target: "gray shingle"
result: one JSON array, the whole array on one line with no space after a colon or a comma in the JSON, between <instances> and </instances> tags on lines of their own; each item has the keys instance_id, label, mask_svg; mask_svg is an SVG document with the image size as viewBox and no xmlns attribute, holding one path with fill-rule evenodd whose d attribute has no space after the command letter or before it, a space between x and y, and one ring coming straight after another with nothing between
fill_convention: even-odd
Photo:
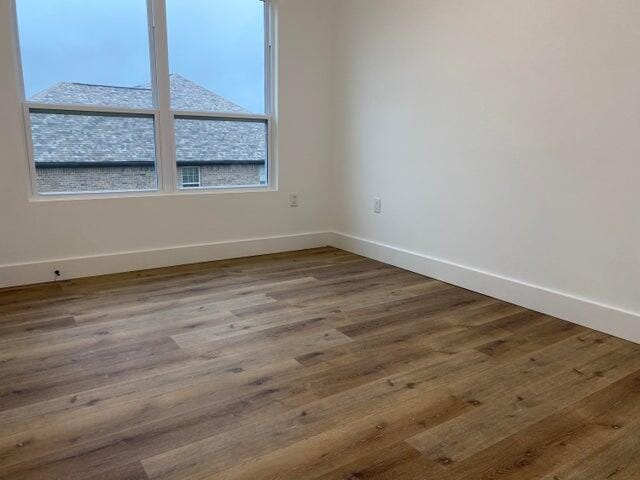
<instances>
[{"instance_id":1,"label":"gray shingle","mask_svg":"<svg viewBox=\"0 0 640 480\"><path fill-rule=\"evenodd\" d=\"M178 163L239 162L264 162L267 157L266 148L266 123L250 121L186 119L179 118L175 120L176 154Z\"/></svg>"},{"instance_id":2,"label":"gray shingle","mask_svg":"<svg viewBox=\"0 0 640 480\"><path fill-rule=\"evenodd\" d=\"M38 165L55 164L116 164L153 162L155 158L155 134L153 117L129 117L109 115L77 114L61 112L53 113L34 111L30 115L35 160ZM233 163L264 163L267 157L266 124L262 122L223 120L201 120L189 118L175 120L177 161L182 164ZM151 97L150 90L144 87L127 88L68 83L59 83L33 98L38 102L123 106L134 108L150 108ZM180 109L247 113L244 109L216 94L178 75L171 75L172 92Z\"/></svg>"},{"instance_id":3,"label":"gray shingle","mask_svg":"<svg viewBox=\"0 0 640 480\"><path fill-rule=\"evenodd\" d=\"M59 163L84 164L134 162L155 162L155 136L154 121L152 117L130 117L95 115L90 114L48 113L32 112L30 116L32 128L33 147L36 164Z\"/></svg>"},{"instance_id":4,"label":"gray shingle","mask_svg":"<svg viewBox=\"0 0 640 480\"><path fill-rule=\"evenodd\" d=\"M142 109L153 109L153 102L152 93L149 85L133 87L121 87L65 82L61 82L33 96L31 100L35 102L46 103L91 105L100 106L122 107ZM247 110L223 97L177 74L171 74L170 79L170 86L172 101L172 109L183 110L236 113L249 113Z\"/></svg>"},{"instance_id":5,"label":"gray shingle","mask_svg":"<svg viewBox=\"0 0 640 480\"><path fill-rule=\"evenodd\" d=\"M42 103L73 104L118 107L149 109L153 108L152 94L150 88L146 87L118 87L77 83L60 82L46 90L35 95L31 99L31 101Z\"/></svg>"},{"instance_id":6,"label":"gray shingle","mask_svg":"<svg viewBox=\"0 0 640 480\"><path fill-rule=\"evenodd\" d=\"M170 75L170 86L172 102L172 108L178 110L205 111L214 112L237 113L250 113L249 111L221 96L177 74Z\"/></svg>"}]
</instances>

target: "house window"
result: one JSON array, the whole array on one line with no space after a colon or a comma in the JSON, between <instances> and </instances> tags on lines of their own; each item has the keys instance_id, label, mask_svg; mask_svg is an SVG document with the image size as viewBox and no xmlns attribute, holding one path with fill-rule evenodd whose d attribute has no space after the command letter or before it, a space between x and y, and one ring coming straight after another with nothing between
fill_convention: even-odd
<instances>
[{"instance_id":1,"label":"house window","mask_svg":"<svg viewBox=\"0 0 640 480\"><path fill-rule=\"evenodd\" d=\"M260 168L260 174L259 172L260 178L260 182L262 185L266 185L267 183L268 178L267 174L266 165Z\"/></svg>"},{"instance_id":2,"label":"house window","mask_svg":"<svg viewBox=\"0 0 640 480\"><path fill-rule=\"evenodd\" d=\"M17 0L16 5L25 95L25 121L30 131L31 170L34 189L39 194L152 190L157 189L156 148L156 114L153 103L154 89L151 83L151 68L146 0L134 0L123 2L79 2L64 0ZM122 43L121 32L126 30L128 49L112 48Z\"/></svg>"},{"instance_id":3,"label":"house window","mask_svg":"<svg viewBox=\"0 0 640 480\"><path fill-rule=\"evenodd\" d=\"M166 11L169 69L172 73L170 80L170 101L175 129L176 160L178 165L195 162L207 169L207 177L202 187L237 187L266 185L266 179L261 179L260 172L268 163L269 128L268 59L269 55L268 24L265 20L265 3L258 0L242 0L206 2L200 1L166 0ZM208 59L204 65L202 59Z\"/></svg>"},{"instance_id":4,"label":"house window","mask_svg":"<svg viewBox=\"0 0 640 480\"><path fill-rule=\"evenodd\" d=\"M183 188L195 188L201 186L200 173L200 167L196 166L182 166L181 169L181 182Z\"/></svg>"},{"instance_id":5,"label":"house window","mask_svg":"<svg viewBox=\"0 0 640 480\"><path fill-rule=\"evenodd\" d=\"M70 0L14 0L24 91L24 114L28 137L32 191L36 195L128 192L132 191L167 192L190 188L224 188L257 187L269 185L272 113L272 62L269 0L227 0L205 1L163 0L124 0L79 2Z\"/></svg>"}]
</instances>

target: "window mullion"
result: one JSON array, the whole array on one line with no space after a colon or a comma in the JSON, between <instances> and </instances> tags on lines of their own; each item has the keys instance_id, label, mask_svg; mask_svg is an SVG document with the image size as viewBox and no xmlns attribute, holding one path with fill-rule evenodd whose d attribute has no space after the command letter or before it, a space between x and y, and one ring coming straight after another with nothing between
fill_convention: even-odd
<instances>
[{"instance_id":1,"label":"window mullion","mask_svg":"<svg viewBox=\"0 0 640 480\"><path fill-rule=\"evenodd\" d=\"M177 173L175 159L173 120L170 103L170 86L167 31L166 12L165 0L148 0L151 6L152 18L150 24L153 34L154 69L153 76L155 83L155 100L158 113L156 130L159 140L160 150L158 154L160 168L162 172L160 190L166 192L176 191L176 177Z\"/></svg>"},{"instance_id":2,"label":"window mullion","mask_svg":"<svg viewBox=\"0 0 640 480\"><path fill-rule=\"evenodd\" d=\"M272 0L264 0L265 4L265 15L264 17L265 25L264 29L265 37L265 112L268 116L267 123L267 160L265 166L268 182L272 187L276 187L277 178L276 167L274 160L275 146L275 130L274 119L276 107L275 102L276 79L274 46L275 40L273 27L274 23L274 16Z\"/></svg>"},{"instance_id":3,"label":"window mullion","mask_svg":"<svg viewBox=\"0 0 640 480\"><path fill-rule=\"evenodd\" d=\"M272 15L271 4L269 0L264 0L264 33L265 37L264 46L264 59L265 63L264 68L264 75L265 83L264 87L265 91L264 96L265 105L264 106L265 114L269 116L273 115L272 94L272 53L272 32L271 28L272 24L271 17Z\"/></svg>"}]
</instances>

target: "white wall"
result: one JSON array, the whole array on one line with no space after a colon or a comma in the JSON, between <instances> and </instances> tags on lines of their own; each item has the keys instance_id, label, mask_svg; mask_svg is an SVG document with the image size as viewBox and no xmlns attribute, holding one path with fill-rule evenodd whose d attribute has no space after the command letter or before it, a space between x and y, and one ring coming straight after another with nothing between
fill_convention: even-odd
<instances>
[{"instance_id":1,"label":"white wall","mask_svg":"<svg viewBox=\"0 0 640 480\"><path fill-rule=\"evenodd\" d=\"M609 312L625 313L627 331L616 333L640 339L640 210L640 1L632 0L349 0L340 2L338 9L335 147L333 171L333 229L346 235L339 244L370 253L390 249L431 261L425 273L438 264L452 280L464 270L483 274L459 283L482 290L482 275L505 282L484 289L509 300L508 284L534 288L592 304L604 304ZM372 214L374 195L383 199L383 215ZM598 316L592 311L593 319L582 322L593 325Z\"/></svg>"},{"instance_id":2,"label":"white wall","mask_svg":"<svg viewBox=\"0 0 640 480\"><path fill-rule=\"evenodd\" d=\"M53 267L63 266L63 275L76 276L318 245L326 242L640 342L640 9L638 0L279 0L279 192L44 202L27 201L27 168L8 22L8 1L0 4L0 285L48 280ZM288 209L288 193L300 193L300 208ZM375 215L372 210L375 195L383 199L383 214Z\"/></svg>"},{"instance_id":3,"label":"white wall","mask_svg":"<svg viewBox=\"0 0 640 480\"><path fill-rule=\"evenodd\" d=\"M251 238L294 235L327 230L329 221L326 197L332 113L330 103L332 45L330 41L333 18L330 2L323 0L281 0L277 1L279 46L278 57L278 142L279 192L267 193L210 194L156 197L38 202L28 202L27 167L11 34L9 1L1 0L0 8L0 285L48 280L52 266L62 264L74 271L62 270L66 277L126 269L127 264L110 266L112 258L86 268L76 263L54 261L61 259L180 247ZM159 253L155 257L128 264L129 268L207 259L208 254L200 249L198 254L181 254L178 249ZM304 237L302 242L284 242L283 248L311 246L322 239ZM299 192L300 206L296 209L288 208L288 194Z\"/></svg>"}]
</instances>

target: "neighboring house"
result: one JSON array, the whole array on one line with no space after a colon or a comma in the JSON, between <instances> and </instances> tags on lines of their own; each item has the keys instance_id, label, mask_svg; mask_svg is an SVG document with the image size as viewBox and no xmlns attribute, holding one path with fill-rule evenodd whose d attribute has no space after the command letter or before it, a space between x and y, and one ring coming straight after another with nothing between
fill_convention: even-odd
<instances>
[{"instance_id":1,"label":"neighboring house","mask_svg":"<svg viewBox=\"0 0 640 480\"><path fill-rule=\"evenodd\" d=\"M32 137L38 187L39 192L66 192L120 190L143 190L156 188L155 158L156 141L153 117L61 112L47 111L31 111ZM215 120L192 118L176 118L175 123L176 157L178 168L178 185L184 188L257 185L266 183L267 135L265 123L231 120ZM148 86L136 87L116 87L70 83L59 83L33 97L31 101L45 103L119 106L134 108L152 108L151 90ZM170 78L173 109L180 110L249 113L238 105L174 73Z\"/></svg>"}]
</instances>

